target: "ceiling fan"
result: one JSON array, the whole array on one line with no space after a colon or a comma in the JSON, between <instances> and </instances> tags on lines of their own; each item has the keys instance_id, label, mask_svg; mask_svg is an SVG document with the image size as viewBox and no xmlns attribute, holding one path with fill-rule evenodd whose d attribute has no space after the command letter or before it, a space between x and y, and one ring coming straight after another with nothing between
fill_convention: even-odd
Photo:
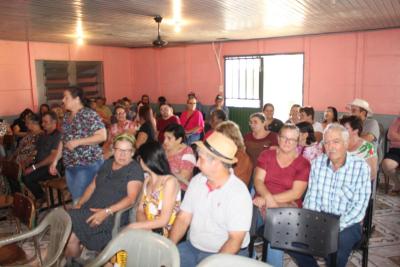
<instances>
[{"instance_id":1,"label":"ceiling fan","mask_svg":"<svg viewBox=\"0 0 400 267\"><path fill-rule=\"evenodd\" d=\"M158 32L157 39L156 39L152 42L153 46L159 48L163 47L169 43L167 41L162 39L160 35L160 25L162 21L163 18L159 15L158 15L154 17L154 19L158 26Z\"/></svg>"}]
</instances>

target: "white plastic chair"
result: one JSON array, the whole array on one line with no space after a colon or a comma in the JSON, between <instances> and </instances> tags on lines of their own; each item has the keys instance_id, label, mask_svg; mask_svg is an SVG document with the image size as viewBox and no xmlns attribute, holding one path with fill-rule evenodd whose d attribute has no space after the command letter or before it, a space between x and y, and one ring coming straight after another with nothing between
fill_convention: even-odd
<instances>
[{"instance_id":1,"label":"white plastic chair","mask_svg":"<svg viewBox=\"0 0 400 267\"><path fill-rule=\"evenodd\" d=\"M227 267L272 267L272 266L263 262L259 261L246 257L237 255L225 254L216 254L211 256L210 256L201 261L197 266L198 267L222 267L220 266Z\"/></svg>"},{"instance_id":2,"label":"white plastic chair","mask_svg":"<svg viewBox=\"0 0 400 267\"><path fill-rule=\"evenodd\" d=\"M113 239L93 261L89 263L86 267L95 267L102 266L108 262L110 258L120 251L125 251L127 254L127 260L126 267L158 267L162 266L169 267L180 267L180 262L179 253L177 247L168 239L160 235L148 231L140 230L128 229L122 231Z\"/></svg>"},{"instance_id":3,"label":"white plastic chair","mask_svg":"<svg viewBox=\"0 0 400 267\"><path fill-rule=\"evenodd\" d=\"M46 257L42 260L41 254L37 255L39 260L40 266L45 267L55 266L59 266L60 262L60 258L63 252L65 246L68 240L72 227L72 223L70 217L66 211L62 208L58 208L51 211L42 221L37 227L29 231L9 237L0 240L0 247L17 242L28 239L35 239L39 241L49 230L50 232L48 247Z\"/></svg>"}]
</instances>

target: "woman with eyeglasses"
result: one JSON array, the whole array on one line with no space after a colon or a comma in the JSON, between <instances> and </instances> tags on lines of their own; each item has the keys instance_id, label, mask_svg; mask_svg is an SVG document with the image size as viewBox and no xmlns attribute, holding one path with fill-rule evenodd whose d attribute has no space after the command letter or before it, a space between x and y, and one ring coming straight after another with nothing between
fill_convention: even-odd
<instances>
[{"instance_id":1,"label":"woman with eyeglasses","mask_svg":"<svg viewBox=\"0 0 400 267\"><path fill-rule=\"evenodd\" d=\"M112 230L116 212L125 208L133 204L140 193L144 179L144 174L142 169L139 164L133 159L135 139L131 135L124 133L116 137L113 142L114 158L106 160L99 170L96 176L87 188L75 207L68 212L72 220L72 232L67 245L65 253L67 257L79 257L82 251L81 244L90 250L101 251L108 243L112 237ZM127 214L122 217L121 225L125 225L129 223Z\"/></svg>"},{"instance_id":2,"label":"woman with eyeglasses","mask_svg":"<svg viewBox=\"0 0 400 267\"><path fill-rule=\"evenodd\" d=\"M261 213L265 215L266 208L272 208L289 206L302 207L302 196L307 188L310 169L310 162L297 152L297 147L300 133L298 128L293 124L284 124L279 133L277 150L266 150L261 153L257 161L254 178L254 183L256 192L256 196L253 201L254 205L260 208ZM269 249L267 262L274 266L283 266L283 251Z\"/></svg>"},{"instance_id":3,"label":"woman with eyeglasses","mask_svg":"<svg viewBox=\"0 0 400 267\"><path fill-rule=\"evenodd\" d=\"M167 237L179 209L181 199L180 188L178 181L172 174L168 162L165 152L161 145L157 142L151 142L145 144L140 147L137 154L137 158L145 173L146 178L143 187L143 194L136 213L136 222L129 225L128 227L134 229L140 229L151 230Z\"/></svg>"},{"instance_id":4,"label":"woman with eyeglasses","mask_svg":"<svg viewBox=\"0 0 400 267\"><path fill-rule=\"evenodd\" d=\"M254 166L256 166L258 157L263 150L268 149L272 147L276 147L278 145L277 134L271 131L267 130L265 126L266 124L266 119L265 115L261 112L257 112L250 115L249 124L251 131L244 136L244 140L246 148L246 152L250 157Z\"/></svg>"},{"instance_id":5,"label":"woman with eyeglasses","mask_svg":"<svg viewBox=\"0 0 400 267\"><path fill-rule=\"evenodd\" d=\"M200 140L202 133L204 129L204 121L202 113L196 109L197 100L195 96L190 96L187 101L186 110L181 114L180 118L181 124L184 128L186 136L186 142L189 146L194 142Z\"/></svg>"},{"instance_id":6,"label":"woman with eyeglasses","mask_svg":"<svg viewBox=\"0 0 400 267\"><path fill-rule=\"evenodd\" d=\"M114 111L117 122L112 124L109 129L108 132L108 137L106 142L103 147L104 154L104 158L109 158L112 154L112 145L114 138L118 135L123 133L127 133L133 136L135 136L138 124L135 122L127 119L127 115L125 107L124 107L120 105L116 106L115 111Z\"/></svg>"}]
</instances>

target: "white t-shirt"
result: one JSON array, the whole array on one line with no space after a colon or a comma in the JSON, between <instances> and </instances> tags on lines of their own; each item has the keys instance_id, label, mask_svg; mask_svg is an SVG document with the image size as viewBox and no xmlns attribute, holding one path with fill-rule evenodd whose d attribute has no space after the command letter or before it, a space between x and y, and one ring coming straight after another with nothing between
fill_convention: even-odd
<instances>
[{"instance_id":1,"label":"white t-shirt","mask_svg":"<svg viewBox=\"0 0 400 267\"><path fill-rule=\"evenodd\" d=\"M228 239L228 232L235 231L245 231L247 232L240 248L247 247L250 239L249 232L252 216L252 200L246 185L232 173L227 182L220 188L211 191L207 185L207 179L202 173L198 173L191 181L180 208L184 211L192 214L192 219L189 232L189 238L192 245L198 249L206 252L217 253Z\"/></svg>"},{"instance_id":2,"label":"white t-shirt","mask_svg":"<svg viewBox=\"0 0 400 267\"><path fill-rule=\"evenodd\" d=\"M314 132L319 132L323 133L323 127L321 123L316 121L316 122L313 123L313 126Z\"/></svg>"}]
</instances>

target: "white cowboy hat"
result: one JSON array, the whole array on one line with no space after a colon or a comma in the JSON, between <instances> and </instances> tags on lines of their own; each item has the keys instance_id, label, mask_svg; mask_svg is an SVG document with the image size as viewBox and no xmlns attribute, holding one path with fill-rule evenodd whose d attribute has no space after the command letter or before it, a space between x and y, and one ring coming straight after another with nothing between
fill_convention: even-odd
<instances>
[{"instance_id":1,"label":"white cowboy hat","mask_svg":"<svg viewBox=\"0 0 400 267\"><path fill-rule=\"evenodd\" d=\"M368 111L369 115L373 115L371 114L373 113L371 108L370 107L368 102L362 99L357 98L352 101L352 102L347 105L348 107L352 106L356 106L364 109L367 111Z\"/></svg>"}]
</instances>

